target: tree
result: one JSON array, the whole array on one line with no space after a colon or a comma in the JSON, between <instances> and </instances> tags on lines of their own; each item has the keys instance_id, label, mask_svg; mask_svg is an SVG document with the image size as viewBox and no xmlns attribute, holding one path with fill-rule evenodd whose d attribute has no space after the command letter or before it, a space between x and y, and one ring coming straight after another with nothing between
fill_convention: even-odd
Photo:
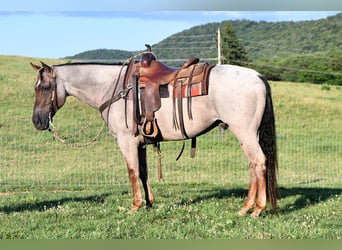
<instances>
[{"instance_id":1,"label":"tree","mask_svg":"<svg viewBox=\"0 0 342 250\"><path fill-rule=\"evenodd\" d=\"M232 64L242 66L248 64L249 60L247 51L246 51L240 43L238 39L236 38L234 29L232 25L228 22L223 22L220 30L221 34L221 46L222 62L225 64Z\"/></svg>"}]
</instances>

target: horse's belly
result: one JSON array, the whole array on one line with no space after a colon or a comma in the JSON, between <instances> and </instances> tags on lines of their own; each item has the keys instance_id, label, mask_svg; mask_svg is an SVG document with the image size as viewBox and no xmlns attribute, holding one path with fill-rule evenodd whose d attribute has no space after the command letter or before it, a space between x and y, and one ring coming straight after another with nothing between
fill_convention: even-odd
<instances>
[{"instance_id":1,"label":"horse's belly","mask_svg":"<svg viewBox=\"0 0 342 250\"><path fill-rule=\"evenodd\" d=\"M211 127L216 121L218 117L213 107L209 100L208 96L200 96L198 97L194 97L193 96L190 107L187 101L187 98L183 98L182 103L183 122L186 135L190 138L194 137L202 133ZM180 140L184 139L180 128L181 124L179 117L179 111L176 103L176 107L175 108L171 100L162 101L161 108L155 114L159 128L165 141ZM190 118L189 113L191 113L192 119Z\"/></svg>"}]
</instances>

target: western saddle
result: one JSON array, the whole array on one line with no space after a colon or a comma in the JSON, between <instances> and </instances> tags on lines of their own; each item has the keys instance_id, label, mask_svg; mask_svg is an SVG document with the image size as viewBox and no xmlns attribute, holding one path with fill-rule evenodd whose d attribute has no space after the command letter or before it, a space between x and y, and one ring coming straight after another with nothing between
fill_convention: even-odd
<instances>
[{"instance_id":1,"label":"western saddle","mask_svg":"<svg viewBox=\"0 0 342 250\"><path fill-rule=\"evenodd\" d=\"M173 122L175 129L180 129L184 139L189 139L184 127L182 98L187 98L188 104L188 113L189 119L192 119L191 104L191 100L192 96L207 95L207 80L212 66L206 63L199 63L199 58L193 57L186 61L181 68L172 68L160 62L151 50L151 46L146 45L147 51L143 54L140 62L136 63L133 75L137 86L140 90L140 97L142 113L141 116L143 119L141 133L148 138L156 138L158 135L161 136L154 114L161 106L161 97L169 97L168 86L172 86L173 110ZM135 116L135 120L139 125L139 119ZM176 110L178 110L178 121L176 111Z\"/></svg>"}]
</instances>

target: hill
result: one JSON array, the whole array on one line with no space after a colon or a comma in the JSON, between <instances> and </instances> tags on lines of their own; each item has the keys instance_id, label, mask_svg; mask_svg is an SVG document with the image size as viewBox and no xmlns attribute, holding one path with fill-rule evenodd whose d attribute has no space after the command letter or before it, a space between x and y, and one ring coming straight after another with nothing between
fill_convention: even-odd
<instances>
[{"instance_id":1,"label":"hill","mask_svg":"<svg viewBox=\"0 0 342 250\"><path fill-rule=\"evenodd\" d=\"M219 23L210 23L193 27L170 36L156 44L153 45L153 50L159 58L174 66L178 66L188 58L195 56L199 57L203 60L212 63L216 63L217 59L217 29L225 22L229 22L234 28L236 36L248 53L249 57L252 61L250 67L257 69L271 79L276 80L285 80L308 81L320 83L324 82L342 85L342 44L341 40L342 34L342 13L322 19L310 21L286 22L268 22L262 21L258 22L246 20L226 21ZM72 59L99 59L103 60L124 59L128 58L136 52L132 52L119 50L96 50L94 51L89 51L67 58ZM320 72L317 77L303 77L303 75L310 75L313 71ZM302 73L303 70L309 70L305 74Z\"/></svg>"},{"instance_id":2,"label":"hill","mask_svg":"<svg viewBox=\"0 0 342 250\"><path fill-rule=\"evenodd\" d=\"M246 20L228 21L234 28L237 37L245 48L252 60L288 56L333 50L342 50L342 44L341 40L342 34L342 13L323 19L312 21L286 22L267 22L263 21L259 22ZM198 52L198 48L207 48L207 52L206 57L217 57L216 50L208 50L208 48L216 47L216 35L217 29L223 24L221 23L211 23L194 27L171 36L154 45L154 49L160 49L158 54L163 58L174 58L179 53L167 53L170 51L163 51L166 47L172 46L182 48L187 48L191 47L194 49L188 51L188 57L194 55L192 54ZM210 38L208 34L212 34ZM205 50L200 52L205 53Z\"/></svg>"},{"instance_id":3,"label":"hill","mask_svg":"<svg viewBox=\"0 0 342 250\"><path fill-rule=\"evenodd\" d=\"M123 61L131 56L137 52L133 52L121 50L103 49L95 49L97 50L92 50L79 53L73 56L69 56L65 58L69 59L86 60L92 59L95 60L111 60L115 59L120 61L121 60Z\"/></svg>"},{"instance_id":4,"label":"hill","mask_svg":"<svg viewBox=\"0 0 342 250\"><path fill-rule=\"evenodd\" d=\"M273 23L267 22L237 21L232 22L237 36L249 53L252 59L269 58L283 56L288 56L334 50L342 50L342 45L341 41L342 33L342 13L333 16L315 21L285 22L277 22Z\"/></svg>"},{"instance_id":5,"label":"hill","mask_svg":"<svg viewBox=\"0 0 342 250\"><path fill-rule=\"evenodd\" d=\"M311 21L287 22L269 22L261 21L259 22L246 20L226 21L231 23L235 30L236 35L248 52L251 60L293 55L301 53L305 54L319 51L342 50L342 44L341 40L342 34L342 13L323 19ZM199 54L208 57L217 57L216 50L211 49L216 47L216 36L217 30L223 23L210 23L193 27L170 36L158 43L153 45L153 50L158 50L158 54L160 58L171 59L179 56L179 51L170 51L170 46L178 48L187 48L188 52L181 54L186 58L195 54ZM102 49L87 51L76 55L66 57L72 59L108 59L126 57L126 58L135 53L130 51ZM209 52L204 49L211 48Z\"/></svg>"}]
</instances>

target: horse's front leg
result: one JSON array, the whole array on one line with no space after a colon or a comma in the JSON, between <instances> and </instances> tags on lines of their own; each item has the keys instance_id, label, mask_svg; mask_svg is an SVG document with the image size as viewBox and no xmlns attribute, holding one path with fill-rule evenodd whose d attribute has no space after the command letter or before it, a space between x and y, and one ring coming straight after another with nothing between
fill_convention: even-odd
<instances>
[{"instance_id":1,"label":"horse's front leg","mask_svg":"<svg viewBox=\"0 0 342 250\"><path fill-rule=\"evenodd\" d=\"M144 144L139 144L138 148L139 166L139 175L142 182L145 194L146 206L147 210L151 208L154 201L154 197L152 191L148 178L148 170L146 156L146 145Z\"/></svg>"},{"instance_id":2,"label":"horse's front leg","mask_svg":"<svg viewBox=\"0 0 342 250\"><path fill-rule=\"evenodd\" d=\"M122 152L125 159L128 171L129 179L131 183L132 187L133 195L133 202L132 207L129 213L133 213L137 211L139 208L143 206L143 203L142 194L139 182L140 175L139 166L138 147L139 143L134 139L125 136L123 137L118 137L118 144Z\"/></svg>"},{"instance_id":3,"label":"horse's front leg","mask_svg":"<svg viewBox=\"0 0 342 250\"><path fill-rule=\"evenodd\" d=\"M139 183L139 171L137 168L136 164L132 164L128 161L126 159L129 177L130 182L131 182L133 194L133 202L131 210L129 212L131 215L144 205L143 204L142 195Z\"/></svg>"}]
</instances>

